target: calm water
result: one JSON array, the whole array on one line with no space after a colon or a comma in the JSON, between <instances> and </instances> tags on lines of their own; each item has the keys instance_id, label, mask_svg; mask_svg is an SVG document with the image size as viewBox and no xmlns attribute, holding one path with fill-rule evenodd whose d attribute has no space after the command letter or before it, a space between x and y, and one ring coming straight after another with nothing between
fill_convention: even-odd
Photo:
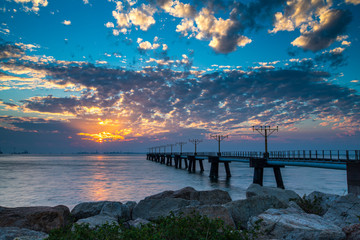
<instances>
[{"instance_id":1,"label":"calm water","mask_svg":"<svg viewBox=\"0 0 360 240\"><path fill-rule=\"evenodd\" d=\"M63 204L71 208L80 202L105 200L118 201L139 201L145 197L166 190L176 190L187 186L191 186L198 190L208 190L218 188L229 192L233 200L245 198L245 190L252 183L253 169L249 168L247 163L230 163L232 177L228 182L225 177L225 170L220 168L219 173L220 177L217 182L211 182L208 176L210 165L205 161L205 173L189 173L185 170L177 169L146 160L146 155L54 155L50 156L36 155L9 155L0 157L0 206L12 207L45 205L52 206ZM285 167L282 171L285 187L295 191L301 195L310 193L315 190L342 195L347 193L346 176L346 171L295 167ZM264 169L264 186L276 186L272 169Z\"/></svg>"}]
</instances>

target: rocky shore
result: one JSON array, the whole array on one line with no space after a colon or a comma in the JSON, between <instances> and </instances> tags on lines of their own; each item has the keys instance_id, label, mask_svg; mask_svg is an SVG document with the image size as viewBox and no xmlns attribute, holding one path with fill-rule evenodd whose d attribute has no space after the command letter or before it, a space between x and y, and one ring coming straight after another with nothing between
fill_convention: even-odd
<instances>
[{"instance_id":1,"label":"rocky shore","mask_svg":"<svg viewBox=\"0 0 360 240\"><path fill-rule=\"evenodd\" d=\"M138 203L131 201L125 203L108 201L79 203L70 211L68 207L61 205L53 207L26 207L12 208L0 207L0 240L17 239L21 240L44 239L51 230L63 227L69 224L89 223L90 227L95 227L107 223L115 223L124 222L130 227L141 227L141 224L150 222L161 216L167 216L172 212L176 214L182 213L186 215L194 212L213 218L220 218L228 225L241 229L248 229L259 223L262 239L343 239L360 240L360 201L359 197L351 194L342 196L317 192L313 192L307 196L301 197L293 191L261 186L252 183L247 190L245 199L233 201L227 192L222 190L198 191L190 187L174 191L165 191L145 198Z\"/></svg>"}]
</instances>

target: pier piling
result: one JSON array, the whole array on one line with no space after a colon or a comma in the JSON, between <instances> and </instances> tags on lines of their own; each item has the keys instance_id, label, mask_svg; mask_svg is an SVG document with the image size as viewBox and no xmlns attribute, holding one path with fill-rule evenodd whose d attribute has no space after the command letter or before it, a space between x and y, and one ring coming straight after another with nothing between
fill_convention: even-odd
<instances>
[{"instance_id":1,"label":"pier piling","mask_svg":"<svg viewBox=\"0 0 360 240\"><path fill-rule=\"evenodd\" d=\"M347 177L348 193L353 193L357 195L360 195L360 161L355 161L353 162L347 162L347 166L346 169L347 173Z\"/></svg>"}]
</instances>

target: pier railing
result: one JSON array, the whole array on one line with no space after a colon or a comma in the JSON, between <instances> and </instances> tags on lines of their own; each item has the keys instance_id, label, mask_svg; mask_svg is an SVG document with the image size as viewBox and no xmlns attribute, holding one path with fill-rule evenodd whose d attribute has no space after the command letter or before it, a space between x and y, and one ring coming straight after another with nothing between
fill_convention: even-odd
<instances>
[{"instance_id":1,"label":"pier railing","mask_svg":"<svg viewBox=\"0 0 360 240\"><path fill-rule=\"evenodd\" d=\"M340 162L353 161L360 161L360 150L290 150L286 151L269 151L269 159L286 160L302 160L300 161L306 160L329 161L336 161ZM255 158L261 158L264 156L264 152L254 151L229 151L225 152L220 152L222 157ZM218 152L199 152L195 155L200 156L218 156ZM185 156L194 155L194 152L184 152L180 154ZM172 155L179 155L179 152L173 152ZM168 155L172 153L167 152L165 153L158 153Z\"/></svg>"},{"instance_id":2,"label":"pier railing","mask_svg":"<svg viewBox=\"0 0 360 240\"><path fill-rule=\"evenodd\" d=\"M276 181L277 187L284 188L284 184L282 178L280 169L286 166L290 166L311 167L333 169L346 170L347 176L348 192L360 195L360 179L359 175L360 169L360 150L291 150L287 151L272 151L267 153L254 151L215 152L187 152L181 153L177 152L147 153L147 159L153 161L172 166L172 159L175 163L175 168L182 168L182 160L189 172L196 172L196 162L198 162L201 172L204 172L203 160L207 159L210 164L210 178L218 178L219 164L223 162L227 178L231 177L230 167L230 163L235 162L245 162L249 163L249 167L254 168L254 172L253 183L263 185L263 178L264 168L273 168L274 174Z\"/></svg>"}]
</instances>

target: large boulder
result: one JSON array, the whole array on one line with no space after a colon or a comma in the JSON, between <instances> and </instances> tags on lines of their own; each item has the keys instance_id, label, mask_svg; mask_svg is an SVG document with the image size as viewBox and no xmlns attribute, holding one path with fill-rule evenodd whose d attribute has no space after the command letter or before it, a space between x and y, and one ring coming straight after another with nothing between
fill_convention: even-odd
<instances>
[{"instance_id":1,"label":"large boulder","mask_svg":"<svg viewBox=\"0 0 360 240\"><path fill-rule=\"evenodd\" d=\"M232 200L228 192L221 190L218 189L205 191L197 191L193 188L191 187L186 187L176 191L165 191L145 198L145 200L150 199L176 198L179 198L189 200L196 200L200 202L202 204L224 204L231 201Z\"/></svg>"},{"instance_id":2,"label":"large boulder","mask_svg":"<svg viewBox=\"0 0 360 240\"><path fill-rule=\"evenodd\" d=\"M231 215L231 214L227 208L221 205L203 205L199 206L190 206L176 210L174 213L178 215L179 213L183 214L183 216L190 216L194 214L198 214L202 216L206 216L211 219L220 219L224 221L224 224L231 226L235 228L235 223Z\"/></svg>"},{"instance_id":3,"label":"large boulder","mask_svg":"<svg viewBox=\"0 0 360 240\"><path fill-rule=\"evenodd\" d=\"M97 227L97 226L101 226L105 224L118 224L118 219L112 216L99 214L88 218L81 219L76 222L76 224L89 224L89 227L93 229Z\"/></svg>"},{"instance_id":4,"label":"large boulder","mask_svg":"<svg viewBox=\"0 0 360 240\"><path fill-rule=\"evenodd\" d=\"M149 221L144 219L138 218L137 219L128 221L127 223L129 227L131 227L138 228L138 229L142 227L142 225L145 225L151 222Z\"/></svg>"},{"instance_id":5,"label":"large boulder","mask_svg":"<svg viewBox=\"0 0 360 240\"><path fill-rule=\"evenodd\" d=\"M359 223L360 207L360 199L354 194L349 194L345 196L342 196L336 199L328 210L324 215L323 217L328 220L341 227L345 227L349 225Z\"/></svg>"},{"instance_id":6,"label":"large boulder","mask_svg":"<svg viewBox=\"0 0 360 240\"><path fill-rule=\"evenodd\" d=\"M292 207L285 209L270 209L255 217L250 218L248 226L250 228L259 224L260 232L264 233L261 239L305 239L309 240L322 239L329 239L336 240L345 239L345 234L340 227L333 223L325 220L320 216L312 214L308 214L302 211L298 208L293 208Z\"/></svg>"},{"instance_id":7,"label":"large boulder","mask_svg":"<svg viewBox=\"0 0 360 240\"><path fill-rule=\"evenodd\" d=\"M12 227L1 227L0 230L0 240L14 240L12 239L21 240L40 240L44 239L48 237L48 234L47 234L43 232L36 231L24 228Z\"/></svg>"},{"instance_id":8,"label":"large boulder","mask_svg":"<svg viewBox=\"0 0 360 240\"><path fill-rule=\"evenodd\" d=\"M296 199L301 197L298 194L291 190L285 190L280 188L268 187L261 186L257 184L251 184L246 191L246 197L249 198L257 196L273 196L277 198L285 204L288 204L291 199Z\"/></svg>"},{"instance_id":9,"label":"large boulder","mask_svg":"<svg viewBox=\"0 0 360 240\"><path fill-rule=\"evenodd\" d=\"M360 224L354 224L343 228L343 233L344 231L346 235L346 239L349 240L360 240Z\"/></svg>"},{"instance_id":10,"label":"large boulder","mask_svg":"<svg viewBox=\"0 0 360 240\"><path fill-rule=\"evenodd\" d=\"M131 219L130 214L130 210L128 206L119 202L105 202L100 212L100 215L107 215L115 218L118 220L127 221Z\"/></svg>"},{"instance_id":11,"label":"large boulder","mask_svg":"<svg viewBox=\"0 0 360 240\"><path fill-rule=\"evenodd\" d=\"M101 211L105 203L109 202L107 201L99 201L97 202L84 202L77 205L72 209L71 214L73 217L76 222L79 219L86 218L100 214Z\"/></svg>"},{"instance_id":12,"label":"large boulder","mask_svg":"<svg viewBox=\"0 0 360 240\"><path fill-rule=\"evenodd\" d=\"M324 193L317 191L315 191L306 196L306 199L311 201L312 202L319 204L319 205L323 211L322 212L320 215L323 216L328 210L331 206L340 196L335 194L330 194Z\"/></svg>"},{"instance_id":13,"label":"large boulder","mask_svg":"<svg viewBox=\"0 0 360 240\"><path fill-rule=\"evenodd\" d=\"M151 199L146 199L142 200L137 204L133 210L132 215L132 219L141 218L148 220L154 220L161 216L167 216L169 215L171 211L188 206L196 206L201 204L197 201L187 200L179 198L169 198L153 199L149 198Z\"/></svg>"},{"instance_id":14,"label":"large boulder","mask_svg":"<svg viewBox=\"0 0 360 240\"><path fill-rule=\"evenodd\" d=\"M135 201L129 201L124 204L129 208L130 214L130 219L134 219L132 217L133 208L134 209L137 204Z\"/></svg>"},{"instance_id":15,"label":"large boulder","mask_svg":"<svg viewBox=\"0 0 360 240\"><path fill-rule=\"evenodd\" d=\"M285 208L288 206L273 196L256 196L249 199L238 200L230 202L224 205L229 211L237 227L245 229L247 227L247 223L250 217L259 215L270 208Z\"/></svg>"},{"instance_id":16,"label":"large boulder","mask_svg":"<svg viewBox=\"0 0 360 240\"><path fill-rule=\"evenodd\" d=\"M40 231L48 233L52 230L63 227L70 223L70 212L68 207L61 205L53 207L40 206L38 207L26 207L10 208L0 207L0 227L12 227L25 228L37 231Z\"/></svg>"}]
</instances>

